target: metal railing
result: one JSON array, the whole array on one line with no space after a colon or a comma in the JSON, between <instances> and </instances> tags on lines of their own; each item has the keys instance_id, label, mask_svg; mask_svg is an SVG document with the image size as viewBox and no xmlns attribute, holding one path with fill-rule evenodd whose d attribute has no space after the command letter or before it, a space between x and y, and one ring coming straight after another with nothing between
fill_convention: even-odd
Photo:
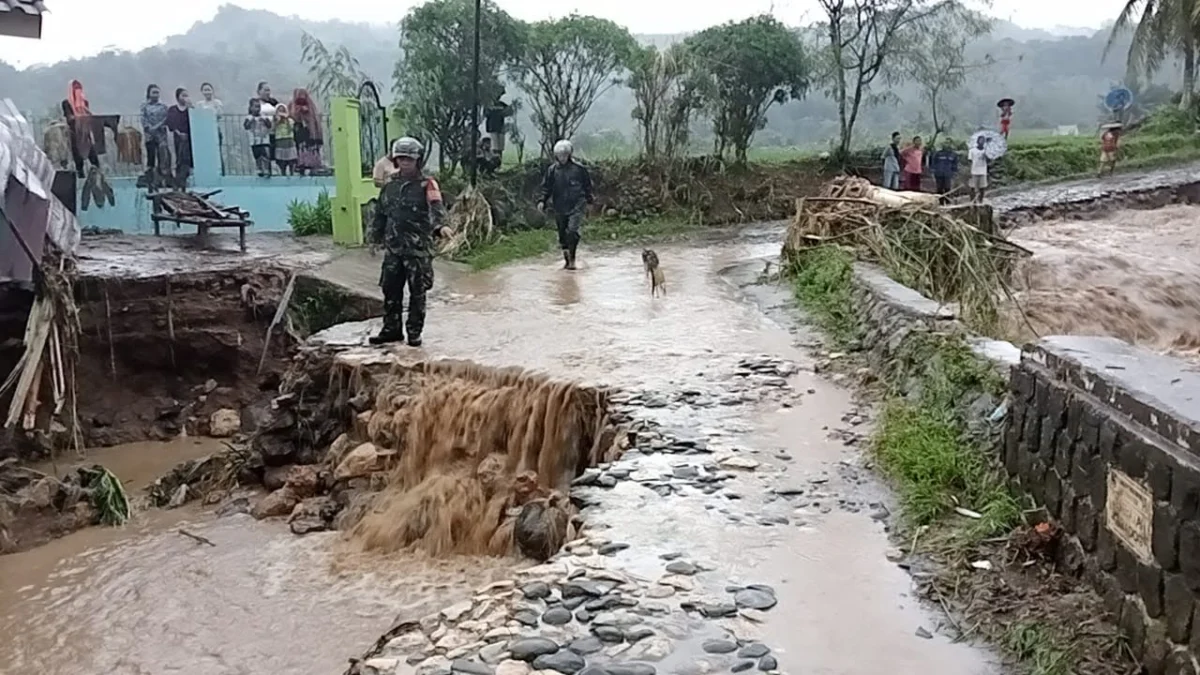
<instances>
[{"instance_id":1,"label":"metal railing","mask_svg":"<svg viewBox=\"0 0 1200 675\"><path fill-rule=\"evenodd\" d=\"M103 143L96 143L99 166L108 177L131 178L145 174L147 170L145 141L141 115L119 115L118 127L122 129L129 127L137 130L140 135L139 149L122 157L118 150L117 139L111 128L96 126L92 138L99 138L99 132L103 129ZM222 175L231 176L250 176L258 173L248 131L244 127L245 114L223 114L217 116ZM30 120L35 136L57 169L75 169L75 162L70 149L65 121L52 119ZM321 119L323 144L312 149L297 165L302 165L305 173L317 175L330 175L332 171L332 139L328 115ZM174 144L168 139L168 147L173 167L175 159ZM281 172L278 163L272 162L272 174L277 175ZM84 171L89 165L88 157L82 157Z\"/></svg>"},{"instance_id":2,"label":"metal railing","mask_svg":"<svg viewBox=\"0 0 1200 675\"><path fill-rule=\"evenodd\" d=\"M259 170L254 157L250 134L244 127L245 114L226 114L218 115L218 132L223 175L240 176L257 175ZM331 172L332 162L330 125L328 115L321 118L323 143L319 146L306 148L297 148L298 160L295 165L295 173L313 173L326 176ZM272 161L270 166L272 175L277 175L282 171L278 161Z\"/></svg>"}]
</instances>

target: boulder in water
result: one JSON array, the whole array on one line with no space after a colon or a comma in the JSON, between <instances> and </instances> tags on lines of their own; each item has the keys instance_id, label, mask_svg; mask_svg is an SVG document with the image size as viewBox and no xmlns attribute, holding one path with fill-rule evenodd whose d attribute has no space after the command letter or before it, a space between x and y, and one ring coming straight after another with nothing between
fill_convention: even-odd
<instances>
[{"instance_id":1,"label":"boulder in water","mask_svg":"<svg viewBox=\"0 0 1200 675\"><path fill-rule=\"evenodd\" d=\"M219 438L231 437L241 429L241 420L240 413L234 409L224 408L214 412L210 417L209 434L214 437Z\"/></svg>"},{"instance_id":2,"label":"boulder in water","mask_svg":"<svg viewBox=\"0 0 1200 675\"><path fill-rule=\"evenodd\" d=\"M382 454L373 443L366 442L359 445L349 452L336 468L334 475L335 480L343 480L360 477L368 476L372 473L382 468Z\"/></svg>"},{"instance_id":3,"label":"boulder in water","mask_svg":"<svg viewBox=\"0 0 1200 675\"><path fill-rule=\"evenodd\" d=\"M518 515L514 530L514 537L518 547L522 554L540 562L546 561L561 549L566 540L569 523L569 515L564 507L552 504L551 499L538 499L525 504Z\"/></svg>"},{"instance_id":4,"label":"boulder in water","mask_svg":"<svg viewBox=\"0 0 1200 675\"><path fill-rule=\"evenodd\" d=\"M285 486L265 496L257 502L251 511L252 516L258 519L279 516L290 515L296 505L300 500L299 496L290 488Z\"/></svg>"}]
</instances>

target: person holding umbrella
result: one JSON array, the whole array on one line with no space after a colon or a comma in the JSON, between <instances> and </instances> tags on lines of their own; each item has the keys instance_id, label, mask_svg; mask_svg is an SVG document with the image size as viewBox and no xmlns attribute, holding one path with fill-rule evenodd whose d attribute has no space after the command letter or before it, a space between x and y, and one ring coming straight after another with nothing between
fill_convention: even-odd
<instances>
[{"instance_id":1,"label":"person holding umbrella","mask_svg":"<svg viewBox=\"0 0 1200 675\"><path fill-rule=\"evenodd\" d=\"M1008 140L1013 112L1013 108L1015 101L1011 98L1006 97L1000 100L997 105L1000 110L1000 132L1006 140Z\"/></svg>"}]
</instances>

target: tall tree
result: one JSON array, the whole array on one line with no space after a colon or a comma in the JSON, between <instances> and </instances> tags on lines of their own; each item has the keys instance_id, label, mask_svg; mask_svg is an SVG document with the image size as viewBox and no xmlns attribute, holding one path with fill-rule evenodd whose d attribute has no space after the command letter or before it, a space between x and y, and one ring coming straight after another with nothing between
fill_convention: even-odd
<instances>
[{"instance_id":1,"label":"tall tree","mask_svg":"<svg viewBox=\"0 0 1200 675\"><path fill-rule=\"evenodd\" d=\"M528 39L520 62L518 85L526 92L534 124L541 136L540 143L543 154L548 156L556 140L569 138L577 131L587 112L601 95L621 81L621 77L638 45L628 30L609 20L573 14L558 20L538 22L529 27Z\"/></svg>"},{"instance_id":2,"label":"tall tree","mask_svg":"<svg viewBox=\"0 0 1200 675\"><path fill-rule=\"evenodd\" d=\"M301 38L301 61L308 66L309 81L309 91L319 101L327 104L332 97L341 96L356 96L361 83L366 79L359 62L344 45L332 51L327 48L323 42L308 32L303 32Z\"/></svg>"},{"instance_id":3,"label":"tall tree","mask_svg":"<svg viewBox=\"0 0 1200 675\"><path fill-rule=\"evenodd\" d=\"M1131 33L1132 40L1126 56L1126 65L1129 79L1133 80L1141 76L1153 76L1162 66L1168 56L1177 56L1182 60L1183 83L1180 107L1186 110L1192 106L1196 81L1197 47L1200 42L1200 3L1196 0L1127 0L1113 26L1104 53L1106 58L1118 37L1127 32Z\"/></svg>"},{"instance_id":4,"label":"tall tree","mask_svg":"<svg viewBox=\"0 0 1200 675\"><path fill-rule=\"evenodd\" d=\"M635 103L631 115L637 123L642 135L642 150L645 158L652 161L673 159L686 148L691 121L699 103L688 50L680 44L663 50L651 46L639 50L633 60L628 85L633 94Z\"/></svg>"},{"instance_id":5,"label":"tall tree","mask_svg":"<svg viewBox=\"0 0 1200 675\"><path fill-rule=\"evenodd\" d=\"M930 107L934 132L930 142L931 148L935 145L939 135L953 126L955 121L947 100L966 85L968 77L993 65L995 59L988 53L977 59L968 59L965 54L969 43L990 32L992 21L978 13L961 6L950 8L928 21L898 62L899 66L908 70L912 79L919 89L922 100Z\"/></svg>"},{"instance_id":6,"label":"tall tree","mask_svg":"<svg viewBox=\"0 0 1200 675\"><path fill-rule=\"evenodd\" d=\"M810 65L799 36L768 14L707 29L686 39L684 44L695 67L696 85L712 121L717 154L723 155L726 149L733 148L736 163L745 163L747 150L754 133L765 126L767 112L772 105L804 97L809 85Z\"/></svg>"},{"instance_id":7,"label":"tall tree","mask_svg":"<svg viewBox=\"0 0 1200 675\"><path fill-rule=\"evenodd\" d=\"M439 169L447 173L454 171L471 139L472 102L474 15L474 0L431 0L410 10L400 24L402 56L394 69L394 92L413 124L432 136L438 145ZM495 98L502 89L501 78L520 53L524 38L524 28L490 0L483 0L481 17L480 86L480 106Z\"/></svg>"},{"instance_id":8,"label":"tall tree","mask_svg":"<svg viewBox=\"0 0 1200 675\"><path fill-rule=\"evenodd\" d=\"M871 87L882 74L887 84L897 84L906 77L903 69L884 67L909 40L918 40L920 25L942 12L955 6L954 0L818 0L827 20L821 27L824 34L822 40L824 69L823 78L837 106L839 127L838 157L844 161L849 154L855 125L864 104L873 102Z\"/></svg>"}]
</instances>

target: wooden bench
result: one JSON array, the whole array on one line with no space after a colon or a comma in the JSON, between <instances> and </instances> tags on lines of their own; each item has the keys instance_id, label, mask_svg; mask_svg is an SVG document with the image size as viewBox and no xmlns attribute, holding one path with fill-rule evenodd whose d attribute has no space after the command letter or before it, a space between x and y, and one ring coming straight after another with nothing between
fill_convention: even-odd
<instances>
[{"instance_id":1,"label":"wooden bench","mask_svg":"<svg viewBox=\"0 0 1200 675\"><path fill-rule=\"evenodd\" d=\"M197 226L197 238L206 245L209 231L214 228L238 228L240 252L246 252L246 229L254 224L249 218L249 213L237 207L226 207L211 202L209 198L219 193L220 189L202 194L176 190L147 193L146 198L152 202L152 218L155 236L161 236L161 223L168 222L178 225L188 224Z\"/></svg>"}]
</instances>

